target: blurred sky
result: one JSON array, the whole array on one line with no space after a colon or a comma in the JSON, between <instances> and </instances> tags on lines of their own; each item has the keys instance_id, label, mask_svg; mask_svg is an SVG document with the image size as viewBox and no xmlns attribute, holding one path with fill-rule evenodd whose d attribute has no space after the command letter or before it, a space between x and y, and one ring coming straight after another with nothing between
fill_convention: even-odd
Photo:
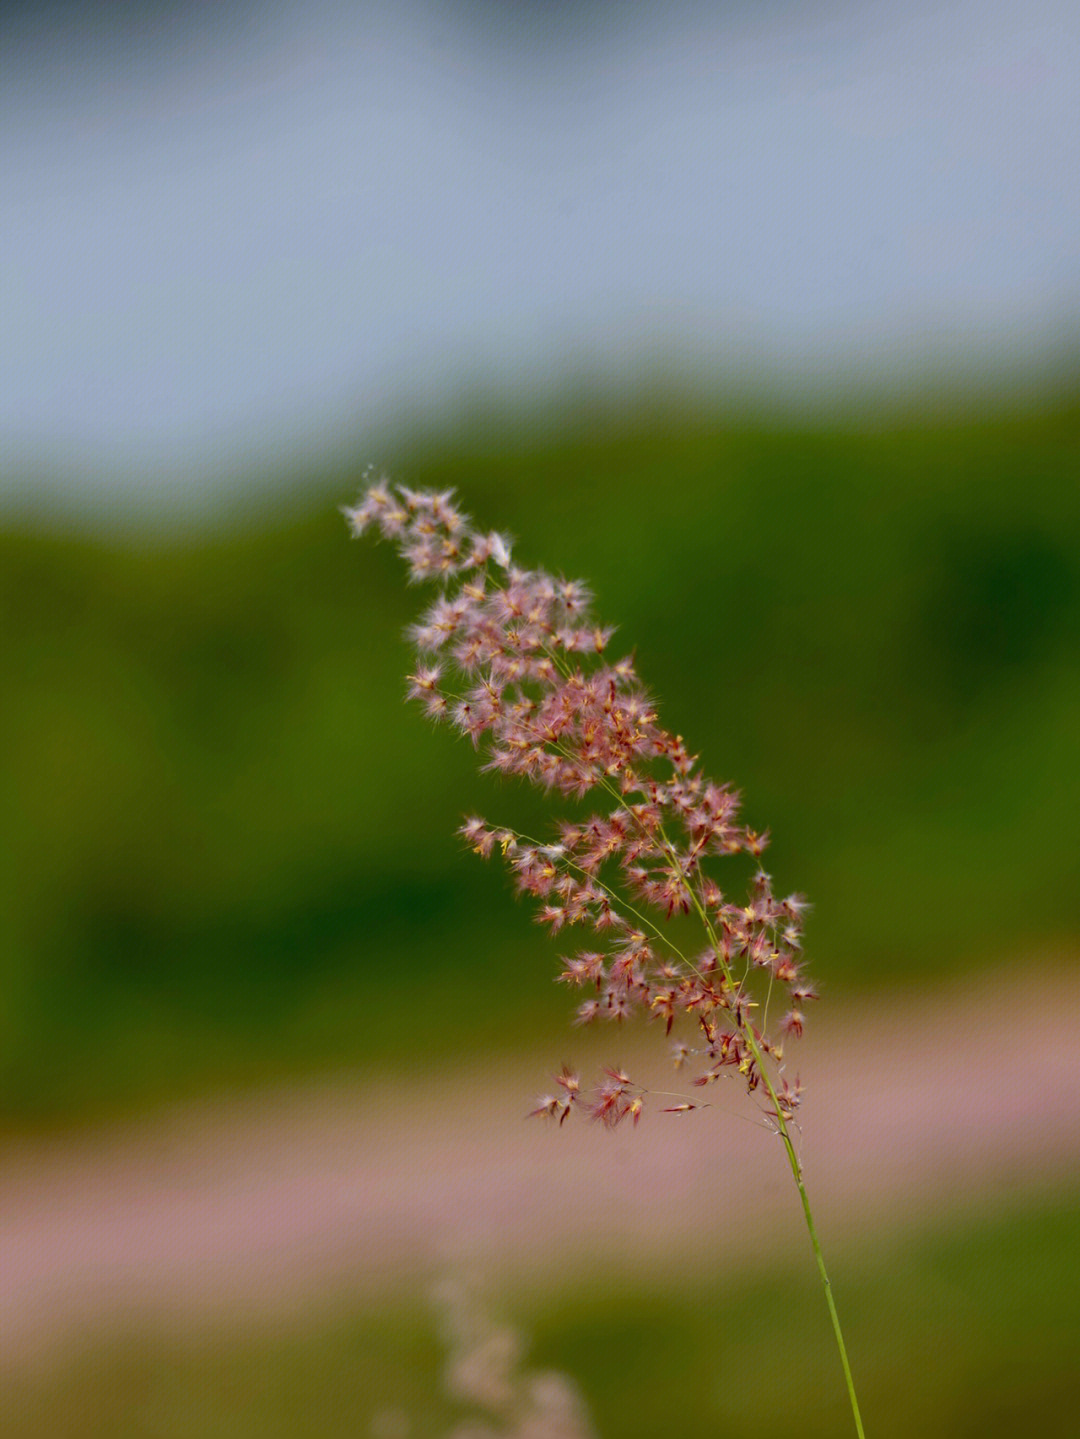
<instances>
[{"instance_id":1,"label":"blurred sky","mask_svg":"<svg viewBox=\"0 0 1080 1439\"><path fill-rule=\"evenodd\" d=\"M734 388L765 374L797 391L950 362L1022 372L1048 354L1070 352L1080 305L1080 8L1073 0L954 0L950 3L501 3L497 0L313 0L305 6L53 3L6 5L0 27L3 317L0 398L4 508L22 504L29 476L74 511L187 497L381 428L388 415L443 413L466 390L552 388L573 371L615 376L648 362Z\"/></svg>"}]
</instances>

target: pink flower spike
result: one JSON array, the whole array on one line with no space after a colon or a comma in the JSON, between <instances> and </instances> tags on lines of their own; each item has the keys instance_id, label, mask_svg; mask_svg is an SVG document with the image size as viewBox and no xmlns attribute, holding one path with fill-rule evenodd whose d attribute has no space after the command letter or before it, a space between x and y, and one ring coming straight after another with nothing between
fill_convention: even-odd
<instances>
[{"instance_id":1,"label":"pink flower spike","mask_svg":"<svg viewBox=\"0 0 1080 1439\"><path fill-rule=\"evenodd\" d=\"M628 1022L639 1013L661 1018L666 1032L688 1022L704 1034L709 1066L696 1082L709 1083L728 1065L742 1075L749 1091L781 1092L780 1039L802 1032L804 1004L816 995L802 974L801 945L806 901L798 893L777 900L768 874L759 866L743 899L727 896L713 870L740 851L761 857L769 834L739 824L739 794L698 771L697 759L681 736L664 730L629 656L611 664L604 655L615 629L593 617L588 587L515 562L506 534L480 531L455 503L453 492L391 487L382 479L344 513L354 535L373 529L397 543L413 581L433 583L434 596L408 634L419 655L406 691L433 721L447 721L480 752L481 769L575 800L597 795L600 812L562 823L557 844L524 840L469 816L459 831L469 848L485 858L500 849L519 893L535 901L537 920L554 934L572 925L594 930L600 947L562 960L559 981L596 990L577 1010L576 1023ZM708 944L691 960L667 945L667 922L696 913L707 916ZM769 1038L752 1024L767 1012L767 983L787 986L790 1004ZM604 1111L606 1123L640 1115L629 1089ZM673 1056L685 1064L693 1051L680 1039ZM627 1081L613 1070L604 1081L610 1087Z\"/></svg>"},{"instance_id":2,"label":"pink flower spike","mask_svg":"<svg viewBox=\"0 0 1080 1439\"><path fill-rule=\"evenodd\" d=\"M478 529L455 503L453 491L395 489L382 479L343 514L354 537L373 531L396 545L411 583L430 583L433 597L407 633L417 655L407 692L433 721L445 721L477 750L481 770L576 804L572 818L557 826L558 844L467 817L459 831L468 847L485 859L499 848L517 893L532 902L537 920L555 935L570 925L594 931L597 947L561 960L560 981L592 992L576 1009L575 1024L662 1016L676 1068L701 1059L687 1083L701 1088L738 1075L749 1101L779 1138L798 1189L825 1288L858 1435L863 1435L850 1369L812 1219L793 1130L802 1092L783 1072L783 1041L803 1033L805 1004L817 995L803 974L802 945L807 902L798 892L779 899L761 862L770 833L744 823L736 790L705 775L683 737L662 727L652 698L636 674L633 656L611 662L606 653L615 630L593 615L587 586L514 561L508 535ZM564 1065L553 1093L543 1095L530 1115L564 1123L573 1108L610 1129L642 1117L647 1092L620 1069L610 1068L586 1100L575 1071ZM724 674L726 705L736 705L738 675L726 659L700 653L696 662ZM746 853L760 861L746 884L729 859ZM708 1106L686 1099L662 1111L680 1114ZM719 565L738 534L715 538ZM776 986L786 989L787 1013L775 998ZM699 921L703 931L695 941L685 933Z\"/></svg>"}]
</instances>

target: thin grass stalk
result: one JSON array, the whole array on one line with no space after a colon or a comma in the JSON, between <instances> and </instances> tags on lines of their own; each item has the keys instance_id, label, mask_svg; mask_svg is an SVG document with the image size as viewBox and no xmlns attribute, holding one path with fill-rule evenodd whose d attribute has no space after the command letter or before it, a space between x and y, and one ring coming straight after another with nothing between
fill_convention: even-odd
<instances>
[{"instance_id":1,"label":"thin grass stalk","mask_svg":"<svg viewBox=\"0 0 1080 1439\"><path fill-rule=\"evenodd\" d=\"M787 1077L784 1044L802 1035L806 1006L818 996L805 979L801 932L805 901L800 894L777 898L761 861L769 836L739 822L740 796L701 775L682 738L663 729L630 655L612 663L605 655L614 631L592 621L586 585L514 565L507 536L477 531L455 505L452 493L415 492L379 482L345 513L355 536L373 528L396 544L409 566L409 579L439 584L439 595L409 632L419 656L407 693L434 721L448 724L486 754L485 770L516 776L575 802L597 791L616 806L609 814L562 822L558 842L546 843L472 816L459 831L471 849L486 858L499 849L520 892L538 900L540 921L554 934L578 925L593 929L607 949L565 958L560 980L592 994L578 1009L578 1022L621 1021L637 1009L665 1020L665 1035L689 1015L699 1047L678 1040L673 1054L678 1068L692 1058L704 1064L691 1084L704 1088L731 1068L742 1076L751 1095L762 1088L771 1104L762 1117L784 1144L824 1291L858 1437L865 1438L848 1355L791 1128L803 1086ZM628 1119L637 1126L648 1098L680 1098L662 1111L683 1113L709 1105L668 1091L651 1091L612 1067L590 1092L566 1066L532 1113L561 1124L576 1110L611 1130ZM737 904L718 886L706 863L743 853L758 863L746 904ZM648 910L666 919L696 911L709 944L695 959L676 946ZM769 1003L779 989L792 1006L770 1035ZM752 1017L763 984L767 984L762 1027Z\"/></svg>"}]
</instances>

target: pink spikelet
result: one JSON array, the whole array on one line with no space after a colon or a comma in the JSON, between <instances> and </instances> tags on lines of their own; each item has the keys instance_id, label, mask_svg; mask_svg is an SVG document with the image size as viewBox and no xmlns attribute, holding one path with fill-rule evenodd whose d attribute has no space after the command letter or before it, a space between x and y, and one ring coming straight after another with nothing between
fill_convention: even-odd
<instances>
[{"instance_id":1,"label":"pink spikelet","mask_svg":"<svg viewBox=\"0 0 1080 1439\"><path fill-rule=\"evenodd\" d=\"M609 654L614 630L592 618L590 591L584 583L515 564L508 536L480 531L455 505L453 493L414 492L381 481L344 512L354 536L373 529L397 545L413 581L433 584L437 592L408 633L418 652L407 692L435 722L447 724L474 744L483 769L517 777L593 810L560 822L547 843L471 816L458 833L484 859L499 851L519 893L535 901L538 922L560 939L581 928L597 938L560 959L559 981L582 991L576 1022L624 1022L637 1012L659 1023L667 1036L680 1027L675 1062L696 1090L737 1074L752 1094L764 1085L767 1115L790 1119L802 1090L783 1076L783 1042L803 1033L806 1004L816 996L804 977L801 932L806 903L798 894L778 899L761 861L769 836L741 823L739 795L728 785L705 777L682 737L664 729L630 655ZM532 1113L563 1123L573 1108L610 1128L641 1116L645 1091L620 1070L610 1069L590 1096L560 1075L557 1094L545 1094ZM691 957L671 940L670 920L696 913L708 943ZM750 890L733 898L724 886L723 864L740 853L752 857ZM666 1111L682 1113L703 1106L687 1097ZM770 1008L775 1016L775 1038L767 1030Z\"/></svg>"}]
</instances>

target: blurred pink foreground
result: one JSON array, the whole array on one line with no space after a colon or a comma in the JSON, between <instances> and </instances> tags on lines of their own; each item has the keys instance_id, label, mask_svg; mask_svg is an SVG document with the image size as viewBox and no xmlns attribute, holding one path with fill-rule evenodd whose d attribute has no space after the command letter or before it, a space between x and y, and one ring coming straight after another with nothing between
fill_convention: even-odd
<instances>
[{"instance_id":1,"label":"blurred pink foreground","mask_svg":"<svg viewBox=\"0 0 1080 1439\"><path fill-rule=\"evenodd\" d=\"M650 1100L641 1126L608 1132L575 1116L562 1129L524 1118L563 1051L467 1072L344 1080L176 1110L121 1128L7 1146L0 1183L0 1362L47 1360L74 1340L149 1321L186 1330L219 1320L266 1323L388 1293L426 1293L431 1279L465 1266L507 1285L570 1287L591 1276L665 1274L722 1257L726 1273L767 1264L808 1246L797 1198L778 1140L740 1117L755 1113L735 1084L691 1092L724 1107L686 1115L659 1114L667 1099ZM823 1241L842 1261L871 1230L927 1227L960 1215L1034 1201L1077 1182L1076 1116L1080 1108L1080 978L1060 969L1037 973L1021 987L1030 1009L1022 1018L1001 1007L999 984L906 996L893 1006L841 1007L833 996L792 1058L807 1088L802 1155ZM678 1090L678 1078L664 1067L645 1073L663 1048L657 1033L637 1028L622 1036L609 1027L595 1035L567 1034L564 1053L634 1064L634 1077Z\"/></svg>"}]
</instances>

